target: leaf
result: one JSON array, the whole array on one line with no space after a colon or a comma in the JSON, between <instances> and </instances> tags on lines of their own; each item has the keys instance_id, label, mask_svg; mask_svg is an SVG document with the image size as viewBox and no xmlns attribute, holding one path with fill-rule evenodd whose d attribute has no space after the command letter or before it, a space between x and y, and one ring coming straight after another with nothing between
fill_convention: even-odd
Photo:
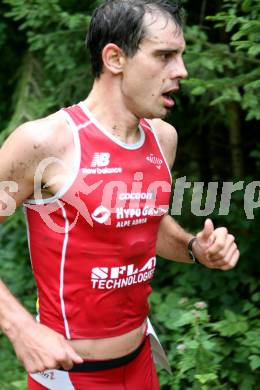
<instances>
[{"instance_id":1,"label":"leaf","mask_svg":"<svg viewBox=\"0 0 260 390\"><path fill-rule=\"evenodd\" d=\"M253 294L251 299L252 299L253 302L259 302L260 298L260 292L257 292Z\"/></svg>"},{"instance_id":2,"label":"leaf","mask_svg":"<svg viewBox=\"0 0 260 390\"><path fill-rule=\"evenodd\" d=\"M259 89L260 91L260 78L259 80L255 80L246 84L245 86L245 90L247 91L251 89Z\"/></svg>"},{"instance_id":3,"label":"leaf","mask_svg":"<svg viewBox=\"0 0 260 390\"><path fill-rule=\"evenodd\" d=\"M252 370L255 370L260 367L260 356L256 355L253 355L249 356L250 364L250 368L251 366Z\"/></svg>"},{"instance_id":4,"label":"leaf","mask_svg":"<svg viewBox=\"0 0 260 390\"><path fill-rule=\"evenodd\" d=\"M242 342L247 348L256 349L260 350L260 324L258 324L258 327L254 329L250 330L245 333L245 338Z\"/></svg>"},{"instance_id":5,"label":"leaf","mask_svg":"<svg viewBox=\"0 0 260 390\"><path fill-rule=\"evenodd\" d=\"M229 32L234 28L237 23L237 19L233 18L234 17L229 17L229 18L226 23L226 28L225 28L227 32Z\"/></svg>"},{"instance_id":6,"label":"leaf","mask_svg":"<svg viewBox=\"0 0 260 390\"><path fill-rule=\"evenodd\" d=\"M213 56L213 58L209 58L205 56L203 59L203 66L207 69L211 70L215 69L216 65L216 60Z\"/></svg>"},{"instance_id":7,"label":"leaf","mask_svg":"<svg viewBox=\"0 0 260 390\"><path fill-rule=\"evenodd\" d=\"M202 95L206 92L206 88L202 86L198 86L191 90L192 95L198 96L196 95Z\"/></svg>"},{"instance_id":8,"label":"leaf","mask_svg":"<svg viewBox=\"0 0 260 390\"><path fill-rule=\"evenodd\" d=\"M206 350L212 351L216 346L216 343L212 341L208 340L203 340L202 343L202 347Z\"/></svg>"},{"instance_id":9,"label":"leaf","mask_svg":"<svg viewBox=\"0 0 260 390\"><path fill-rule=\"evenodd\" d=\"M245 333L248 329L248 325L245 317L241 316L242 315L237 315L229 310L225 310L225 315L226 319L222 320L213 325L213 329L219 332L222 336L226 336L230 337L235 335L238 334Z\"/></svg>"},{"instance_id":10,"label":"leaf","mask_svg":"<svg viewBox=\"0 0 260 390\"><path fill-rule=\"evenodd\" d=\"M252 0L244 0L241 6L242 11L246 13L250 11L250 7L252 6Z\"/></svg>"},{"instance_id":11,"label":"leaf","mask_svg":"<svg viewBox=\"0 0 260 390\"><path fill-rule=\"evenodd\" d=\"M250 56L255 57L260 53L260 44L255 44L253 45L249 48L248 53Z\"/></svg>"},{"instance_id":12,"label":"leaf","mask_svg":"<svg viewBox=\"0 0 260 390\"><path fill-rule=\"evenodd\" d=\"M196 373L195 378L200 382L198 383L205 384L209 382L215 381L217 379L217 375L213 373L210 373L206 374L197 374Z\"/></svg>"}]
</instances>

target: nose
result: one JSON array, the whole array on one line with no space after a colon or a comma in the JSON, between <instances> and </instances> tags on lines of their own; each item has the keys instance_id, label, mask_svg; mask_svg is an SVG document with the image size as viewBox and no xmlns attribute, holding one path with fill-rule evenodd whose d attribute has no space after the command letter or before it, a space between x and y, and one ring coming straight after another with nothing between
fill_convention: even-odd
<instances>
[{"instance_id":1,"label":"nose","mask_svg":"<svg viewBox=\"0 0 260 390\"><path fill-rule=\"evenodd\" d=\"M185 65L183 58L181 58L181 69L180 71L181 75L181 79L184 79L188 77L188 72Z\"/></svg>"},{"instance_id":2,"label":"nose","mask_svg":"<svg viewBox=\"0 0 260 390\"><path fill-rule=\"evenodd\" d=\"M180 55L177 61L173 64L171 72L172 79L185 79L188 75L188 73L183 59L181 55Z\"/></svg>"}]
</instances>

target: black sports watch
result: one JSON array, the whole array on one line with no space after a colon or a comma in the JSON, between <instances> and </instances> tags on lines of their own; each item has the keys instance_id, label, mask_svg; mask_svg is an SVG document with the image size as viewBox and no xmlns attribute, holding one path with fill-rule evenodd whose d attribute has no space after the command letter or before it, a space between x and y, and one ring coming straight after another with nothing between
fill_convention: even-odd
<instances>
[{"instance_id":1,"label":"black sports watch","mask_svg":"<svg viewBox=\"0 0 260 390\"><path fill-rule=\"evenodd\" d=\"M200 264L200 263L194 254L192 250L192 247L193 243L196 239L196 237L194 237L189 241L188 245L188 249L189 257L193 262L194 263Z\"/></svg>"}]
</instances>

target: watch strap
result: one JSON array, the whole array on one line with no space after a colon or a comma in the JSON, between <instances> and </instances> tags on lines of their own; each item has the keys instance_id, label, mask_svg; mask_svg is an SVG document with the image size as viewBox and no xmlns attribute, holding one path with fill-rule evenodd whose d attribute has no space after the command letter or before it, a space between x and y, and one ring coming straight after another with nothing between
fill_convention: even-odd
<instances>
[{"instance_id":1,"label":"watch strap","mask_svg":"<svg viewBox=\"0 0 260 390\"><path fill-rule=\"evenodd\" d=\"M200 263L194 254L192 250L192 246L194 242L196 239L196 237L194 237L189 241L188 246L188 251L190 259L193 260L194 263L200 264Z\"/></svg>"}]
</instances>

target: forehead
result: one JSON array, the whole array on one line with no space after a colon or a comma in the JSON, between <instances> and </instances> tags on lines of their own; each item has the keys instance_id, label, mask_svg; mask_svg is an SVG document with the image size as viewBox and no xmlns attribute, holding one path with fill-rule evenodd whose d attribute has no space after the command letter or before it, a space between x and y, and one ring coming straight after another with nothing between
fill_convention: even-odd
<instances>
[{"instance_id":1,"label":"forehead","mask_svg":"<svg viewBox=\"0 0 260 390\"><path fill-rule=\"evenodd\" d=\"M146 33L140 45L141 46L146 46L152 48L167 47L169 50L170 48L177 49L184 51L185 49L185 41L182 30L175 23L173 19L169 16L163 15L158 12L153 13L146 13L144 17L143 25Z\"/></svg>"}]
</instances>

